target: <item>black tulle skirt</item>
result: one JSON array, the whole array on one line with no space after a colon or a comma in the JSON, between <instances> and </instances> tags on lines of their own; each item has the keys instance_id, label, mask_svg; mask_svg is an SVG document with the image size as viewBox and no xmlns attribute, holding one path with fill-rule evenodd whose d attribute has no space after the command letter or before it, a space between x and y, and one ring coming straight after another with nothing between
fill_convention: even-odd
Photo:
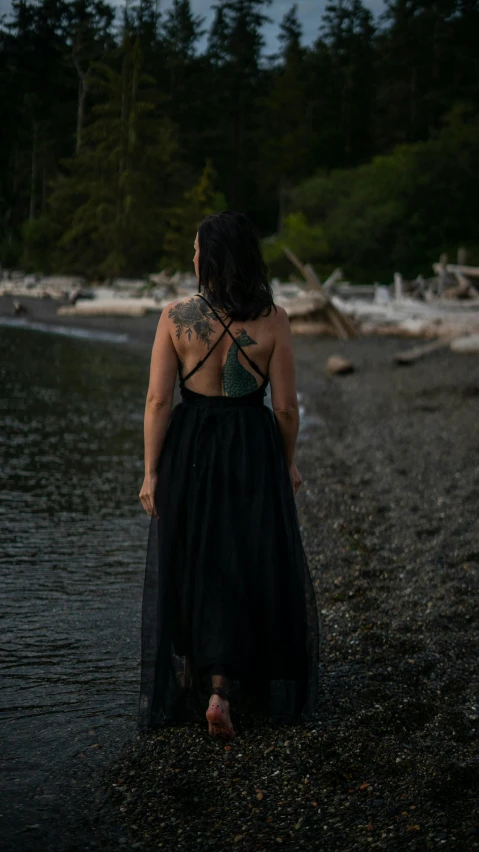
<instances>
[{"instance_id":1,"label":"black tulle skirt","mask_svg":"<svg viewBox=\"0 0 479 852\"><path fill-rule=\"evenodd\" d=\"M141 679L138 726L144 728L205 719L213 673L231 678L231 706L286 722L300 722L315 718L317 706L319 652L318 619L314 589L301 540L295 501L284 454L282 438L274 412L264 404L265 386L243 397L210 397L182 388L182 401L173 409L159 462L156 501L159 518L150 520L142 608L141 645Z\"/></svg>"}]
</instances>

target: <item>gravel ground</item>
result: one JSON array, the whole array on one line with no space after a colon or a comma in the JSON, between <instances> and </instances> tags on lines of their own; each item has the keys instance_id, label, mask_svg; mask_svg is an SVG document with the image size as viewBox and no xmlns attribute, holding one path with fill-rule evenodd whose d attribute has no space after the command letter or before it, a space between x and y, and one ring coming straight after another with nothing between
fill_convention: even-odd
<instances>
[{"instance_id":1,"label":"gravel ground","mask_svg":"<svg viewBox=\"0 0 479 852\"><path fill-rule=\"evenodd\" d=\"M392 354L407 341L368 339L342 344L324 340L296 340L299 387L306 414L297 458L305 480L298 502L303 535L316 585L322 630L321 700L317 723L306 726L274 726L266 721L233 717L239 734L230 744L209 740L205 726L181 726L139 735L107 770L97 791L97 819L110 843L133 849L204 849L224 845L241 851L302 848L306 850L443 849L464 852L479 848L478 780L479 760L477 749L478 689L477 628L474 595L479 565L479 533L477 515L479 492L479 360L445 351L407 368L392 366ZM325 358L334 351L352 358L358 371L342 378L328 378L324 372Z\"/></svg>"},{"instance_id":2,"label":"gravel ground","mask_svg":"<svg viewBox=\"0 0 479 852\"><path fill-rule=\"evenodd\" d=\"M76 803L70 803L70 817L52 850L155 850L229 848L239 851L301 848L326 852L369 849L454 850L468 852L479 848L479 831L477 734L479 712L476 591L479 562L479 358L441 351L407 368L392 365L393 352L412 345L412 341L369 338L343 343L322 339L295 340L300 398L305 411L297 461L305 481L297 499L303 538L315 582L322 629L320 699L318 721L307 726L276 726L262 720L231 715L239 735L229 744L208 739L206 725L177 726L133 737L99 777L78 778ZM351 356L357 371L342 377L327 377L324 367L328 354ZM151 329L134 320L137 343L151 345Z\"/></svg>"}]
</instances>

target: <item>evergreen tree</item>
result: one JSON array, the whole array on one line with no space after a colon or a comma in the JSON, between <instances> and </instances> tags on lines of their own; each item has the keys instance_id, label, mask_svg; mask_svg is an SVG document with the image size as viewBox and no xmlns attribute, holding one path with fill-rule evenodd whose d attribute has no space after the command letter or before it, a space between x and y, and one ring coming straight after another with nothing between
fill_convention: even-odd
<instances>
[{"instance_id":1,"label":"evergreen tree","mask_svg":"<svg viewBox=\"0 0 479 852\"><path fill-rule=\"evenodd\" d=\"M9 221L18 230L25 219L33 220L45 204L50 151L56 147L61 122L57 101L65 96L69 83L65 75L58 79L58 69L63 67L62 38L65 22L65 3L61 0L50 0L40 5L19 0L12 0L12 18L7 24L3 36L3 65L6 76L2 78L2 136L9 146L5 152L4 201Z\"/></svg>"},{"instance_id":2,"label":"evergreen tree","mask_svg":"<svg viewBox=\"0 0 479 852\"><path fill-rule=\"evenodd\" d=\"M143 269L155 267L163 238L167 212L178 191L177 146L175 129L168 119L158 115L155 82L142 72L142 57L138 39L125 36L120 51L120 71L104 63L95 65L92 85L101 97L94 108L94 118L85 130L83 146L77 157L68 162L68 172L57 180L50 204L51 217L62 231L55 257L56 268L109 276L121 274L140 274Z\"/></svg>"},{"instance_id":3,"label":"evergreen tree","mask_svg":"<svg viewBox=\"0 0 479 852\"><path fill-rule=\"evenodd\" d=\"M134 32L139 38L143 54L146 56L157 48L159 40L159 32L161 19L160 4L160 0L136 0L138 1L125 6L123 20L123 32L130 31Z\"/></svg>"},{"instance_id":4,"label":"evergreen tree","mask_svg":"<svg viewBox=\"0 0 479 852\"><path fill-rule=\"evenodd\" d=\"M227 63L229 54L227 45L230 35L230 25L226 5L226 0L220 0L212 7L215 11L214 18L208 35L207 54L211 63L214 67L219 69Z\"/></svg>"},{"instance_id":5,"label":"evergreen tree","mask_svg":"<svg viewBox=\"0 0 479 852\"><path fill-rule=\"evenodd\" d=\"M334 99L337 118L335 133L337 141L338 165L354 165L370 156L372 148L372 101L371 96L374 55L373 37L374 31L371 12L365 8L360 0L336 0L326 6L321 29L322 37L326 44L330 55L328 86L328 97Z\"/></svg>"},{"instance_id":6,"label":"evergreen tree","mask_svg":"<svg viewBox=\"0 0 479 852\"><path fill-rule=\"evenodd\" d=\"M262 29L271 0L216 0L206 53L197 53L204 20L192 13L189 0L177 0L160 14L160 0L127 0L120 29L114 26L114 9L104 0L13 0L11 16L0 20L0 263L48 264L49 246L62 237L56 256L57 268L145 269L158 259L169 212L186 204L183 192L194 185L208 160L217 174L216 184L225 190L227 204L250 214L263 234L283 227L308 246L307 226L293 202L297 184L312 175L335 192L343 179L352 182L364 174L381 184L382 169L362 170L373 154L389 154L400 144L403 158L416 176L415 159L406 157L404 145L431 144L447 145L441 126L445 117L469 105L473 115L479 106L479 54L475 43L479 22L479 0L389 0L377 31L360 0L329 0L317 41L304 49L296 6L289 7L281 23L277 53L265 57ZM364 215L364 227L374 227L378 242L390 249L385 227L392 213L373 204L379 223ZM445 223L444 239L454 232L443 187L435 194L430 190ZM341 222L353 234L357 223L354 205L341 204ZM141 68L131 60L135 43L141 55ZM430 243L429 230L423 218L424 240ZM368 264L366 253L356 255ZM145 225L145 211L153 217Z\"/></svg>"},{"instance_id":7,"label":"evergreen tree","mask_svg":"<svg viewBox=\"0 0 479 852\"><path fill-rule=\"evenodd\" d=\"M272 0L222 0L216 7L214 38L209 42L210 49L216 45L216 52L213 59L220 77L218 81L221 92L225 93L221 100L222 122L224 129L223 142L222 175L225 183L228 202L233 207L247 211L254 194L254 171L249 165L254 162L256 151L254 135L254 116L258 87L262 88L263 76L260 70L261 52L264 46L264 39L261 31L263 24L271 19L262 11ZM218 67L218 37L221 33L224 37L224 48L221 53L220 71Z\"/></svg>"},{"instance_id":8,"label":"evergreen tree","mask_svg":"<svg viewBox=\"0 0 479 852\"><path fill-rule=\"evenodd\" d=\"M191 165L190 173L195 173L202 167L204 160L203 152L198 144L198 131L202 124L202 112L205 96L204 61L196 56L196 44L206 31L202 27L204 18L192 14L190 0L174 0L173 5L168 9L165 20L161 28L161 42L164 59L163 68L163 83L162 88L167 98L167 108L169 116L179 129L179 140L186 159Z\"/></svg>"},{"instance_id":9,"label":"evergreen tree","mask_svg":"<svg viewBox=\"0 0 479 852\"><path fill-rule=\"evenodd\" d=\"M457 69L461 61L462 51L455 39L463 4L457 0L437 0L433 3L422 0L388 0L383 19L388 26L381 36L378 66L378 89L376 103L376 148L382 151L399 142L412 142L430 137L439 127L443 116L457 95L463 97L458 81ZM475 23L479 23L476 12Z\"/></svg>"},{"instance_id":10,"label":"evergreen tree","mask_svg":"<svg viewBox=\"0 0 479 852\"><path fill-rule=\"evenodd\" d=\"M183 198L182 203L172 208L168 216L168 226L163 245L164 254L161 260L161 266L167 265L182 270L186 270L192 267L192 259L194 252L192 248L198 227L203 218L207 215L219 212L227 207L224 196L215 189L217 177L210 160L208 160L199 179L192 189L185 192Z\"/></svg>"},{"instance_id":11,"label":"evergreen tree","mask_svg":"<svg viewBox=\"0 0 479 852\"><path fill-rule=\"evenodd\" d=\"M167 45L170 56L175 59L177 63L187 61L195 55L195 46L197 41L205 32L201 27L204 21L203 17L192 15L190 0L173 0L172 6L168 9L165 23L163 29L163 36Z\"/></svg>"},{"instance_id":12,"label":"evergreen tree","mask_svg":"<svg viewBox=\"0 0 479 852\"><path fill-rule=\"evenodd\" d=\"M272 80L265 95L258 99L258 129L256 135L258 139L258 181L261 181L265 205L268 197L277 204L277 230L281 231L289 194L295 182L309 174L314 165L311 160L312 136L307 85L306 51L301 45L302 30L297 17L297 5L294 4L281 22L279 37L281 48L279 56L281 62L275 69Z\"/></svg>"},{"instance_id":13,"label":"evergreen tree","mask_svg":"<svg viewBox=\"0 0 479 852\"><path fill-rule=\"evenodd\" d=\"M75 0L66 5L66 28L65 39L69 57L75 68L78 78L78 93L75 149L78 154L81 147L83 130L85 119L85 107L91 74L94 61L98 61L107 50L113 48L112 27L114 19L114 10L103 0Z\"/></svg>"},{"instance_id":14,"label":"evergreen tree","mask_svg":"<svg viewBox=\"0 0 479 852\"><path fill-rule=\"evenodd\" d=\"M280 24L280 29L278 39L281 45L281 56L285 65L293 65L299 62L303 59L304 53L301 43L302 35L302 28L298 18L298 7L295 2L284 16Z\"/></svg>"}]
</instances>

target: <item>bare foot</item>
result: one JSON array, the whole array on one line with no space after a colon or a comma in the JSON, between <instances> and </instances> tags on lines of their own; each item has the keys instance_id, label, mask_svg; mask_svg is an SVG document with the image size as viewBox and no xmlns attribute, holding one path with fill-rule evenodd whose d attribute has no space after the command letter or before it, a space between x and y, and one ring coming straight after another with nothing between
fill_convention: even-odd
<instances>
[{"instance_id":1,"label":"bare foot","mask_svg":"<svg viewBox=\"0 0 479 852\"><path fill-rule=\"evenodd\" d=\"M222 735L232 739L235 734L231 721L229 709L229 701L224 699L216 694L211 694L208 709L206 713L206 718L208 722L208 733L212 736Z\"/></svg>"}]
</instances>

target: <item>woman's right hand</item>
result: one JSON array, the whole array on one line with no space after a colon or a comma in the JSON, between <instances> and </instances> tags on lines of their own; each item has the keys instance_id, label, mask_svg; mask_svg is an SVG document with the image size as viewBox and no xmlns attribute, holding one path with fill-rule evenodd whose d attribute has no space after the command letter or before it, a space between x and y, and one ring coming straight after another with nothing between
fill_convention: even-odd
<instances>
[{"instance_id":1,"label":"woman's right hand","mask_svg":"<svg viewBox=\"0 0 479 852\"><path fill-rule=\"evenodd\" d=\"M291 483L293 490L295 496L299 488L302 483L302 478L297 467L296 467L295 463L292 463L289 468L289 471Z\"/></svg>"}]
</instances>

